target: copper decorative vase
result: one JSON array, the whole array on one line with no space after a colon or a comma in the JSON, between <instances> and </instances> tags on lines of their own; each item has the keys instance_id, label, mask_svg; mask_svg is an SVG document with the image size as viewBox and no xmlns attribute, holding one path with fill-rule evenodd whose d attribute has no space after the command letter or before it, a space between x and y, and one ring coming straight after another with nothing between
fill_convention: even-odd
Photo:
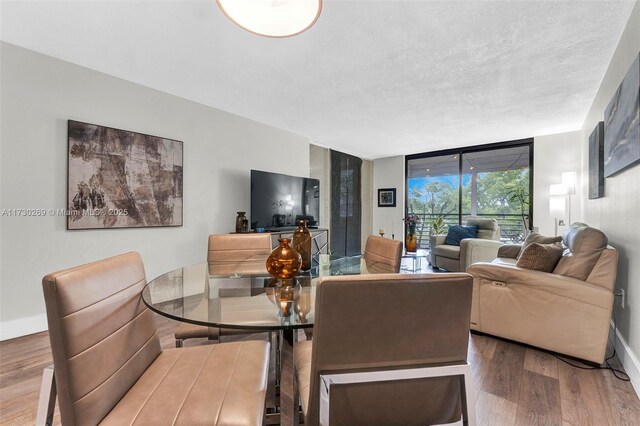
<instances>
[{"instance_id":1,"label":"copper decorative vase","mask_svg":"<svg viewBox=\"0 0 640 426\"><path fill-rule=\"evenodd\" d=\"M266 263L266 268L269 273L276 278L287 279L294 277L300 269L302 262L300 254L288 244L291 241L287 238L283 238L278 240L280 244L272 252L269 256Z\"/></svg>"},{"instance_id":2,"label":"copper decorative vase","mask_svg":"<svg viewBox=\"0 0 640 426\"><path fill-rule=\"evenodd\" d=\"M407 252L416 252L417 246L417 239L416 235L407 234L406 237L405 243L405 247Z\"/></svg>"},{"instance_id":3,"label":"copper decorative vase","mask_svg":"<svg viewBox=\"0 0 640 426\"><path fill-rule=\"evenodd\" d=\"M301 269L305 271L311 269L311 249L311 234L306 225L306 221L300 220L298 223L298 227L293 234L293 247L300 255L302 260Z\"/></svg>"}]
</instances>

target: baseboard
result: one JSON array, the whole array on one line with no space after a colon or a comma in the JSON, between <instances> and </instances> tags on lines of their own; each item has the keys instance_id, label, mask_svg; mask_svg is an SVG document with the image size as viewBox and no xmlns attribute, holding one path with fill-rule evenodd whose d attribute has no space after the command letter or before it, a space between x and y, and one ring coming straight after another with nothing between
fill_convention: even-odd
<instances>
[{"instance_id":1,"label":"baseboard","mask_svg":"<svg viewBox=\"0 0 640 426\"><path fill-rule=\"evenodd\" d=\"M637 395L640 395L640 363L637 357L629 347L625 339L621 335L619 329L614 329L614 325L611 321L610 330L610 334L615 334L614 339L617 355L624 367L625 371L629 377Z\"/></svg>"},{"instance_id":2,"label":"baseboard","mask_svg":"<svg viewBox=\"0 0 640 426\"><path fill-rule=\"evenodd\" d=\"M8 321L0 322L0 341L2 341L35 333L47 330L48 329L46 313L36 315L32 316Z\"/></svg>"}]
</instances>

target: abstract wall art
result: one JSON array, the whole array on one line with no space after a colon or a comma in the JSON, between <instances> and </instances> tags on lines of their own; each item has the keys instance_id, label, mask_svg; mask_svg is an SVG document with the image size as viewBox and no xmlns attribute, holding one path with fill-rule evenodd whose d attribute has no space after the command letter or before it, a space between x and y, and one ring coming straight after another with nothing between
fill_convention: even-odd
<instances>
[{"instance_id":1,"label":"abstract wall art","mask_svg":"<svg viewBox=\"0 0 640 426\"><path fill-rule=\"evenodd\" d=\"M609 177L635 164L640 162L640 55L638 55L614 95L605 111L604 173L605 177Z\"/></svg>"},{"instance_id":2,"label":"abstract wall art","mask_svg":"<svg viewBox=\"0 0 640 426\"><path fill-rule=\"evenodd\" d=\"M179 141L91 124L68 120L68 180L67 203L67 230L91 229L181 226L183 221L183 143Z\"/></svg>"},{"instance_id":3,"label":"abstract wall art","mask_svg":"<svg viewBox=\"0 0 640 426\"><path fill-rule=\"evenodd\" d=\"M604 196L604 166L603 162L604 152L604 122L600 121L589 137L589 199L596 199Z\"/></svg>"}]
</instances>

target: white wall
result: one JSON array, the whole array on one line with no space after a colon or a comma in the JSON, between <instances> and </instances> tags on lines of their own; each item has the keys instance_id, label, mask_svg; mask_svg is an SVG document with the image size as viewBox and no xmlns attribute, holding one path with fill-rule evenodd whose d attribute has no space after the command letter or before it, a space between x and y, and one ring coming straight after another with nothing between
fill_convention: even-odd
<instances>
[{"instance_id":1,"label":"white wall","mask_svg":"<svg viewBox=\"0 0 640 426\"><path fill-rule=\"evenodd\" d=\"M405 164L404 156L397 156L373 160L373 216L371 233L377 235L380 228L385 228L385 237L391 238L394 233L396 240L404 241L404 208L405 174L404 168ZM396 207L378 207L377 200L378 188L396 188Z\"/></svg>"},{"instance_id":2,"label":"white wall","mask_svg":"<svg viewBox=\"0 0 640 426\"><path fill-rule=\"evenodd\" d=\"M567 133L534 137L534 210L533 215L534 221L533 226L539 228L539 232L544 235L553 235L555 231L554 226L554 219L549 212L549 188L551 184L561 183L561 173L567 171L573 171L577 173L577 188L581 188L582 161L581 157L584 144L580 131ZM567 206L565 210L567 214L564 218L566 224L569 225L569 198L571 203L571 222L582 221L583 217L581 207L583 195L578 189L576 195L568 197L566 201ZM565 227L558 227L558 235L562 235Z\"/></svg>"},{"instance_id":3,"label":"white wall","mask_svg":"<svg viewBox=\"0 0 640 426\"><path fill-rule=\"evenodd\" d=\"M616 300L615 313L620 334L625 343L617 347L626 369L635 381L636 389L640 390L640 366L637 361L640 354L640 189L640 165L633 166L614 176L605 180L605 197L590 201L586 195L588 190L588 155L587 142L589 136L599 121L604 120L604 110L633 62L640 52L640 2L637 2L632 13L584 123L581 133L584 148L582 157L583 179L582 191L585 196L583 200L586 222L600 229L608 235L610 243L619 250L619 257L616 290L624 289L626 293L626 305L623 309ZM631 350L625 352L623 346L627 346Z\"/></svg>"},{"instance_id":4,"label":"white wall","mask_svg":"<svg viewBox=\"0 0 640 426\"><path fill-rule=\"evenodd\" d=\"M144 259L148 279L183 265L205 260L207 234L233 231L236 211L250 208L250 172L252 168L303 176L309 175L309 148L308 139L243 118L4 43L0 46L1 68L1 120L0 177L1 209L26 208L64 208L66 201L67 145L67 118L181 140L184 144L184 227L170 228L66 231L65 217L26 218L22 217L0 217L0 226L2 230L0 290L0 340L45 329L44 305L40 281L46 273L131 250L139 251Z\"/></svg>"}]
</instances>

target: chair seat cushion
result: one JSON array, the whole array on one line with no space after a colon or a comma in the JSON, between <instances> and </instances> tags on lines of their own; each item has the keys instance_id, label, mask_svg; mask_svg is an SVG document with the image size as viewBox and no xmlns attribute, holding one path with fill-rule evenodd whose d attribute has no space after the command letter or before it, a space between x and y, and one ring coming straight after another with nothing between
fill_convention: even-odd
<instances>
[{"instance_id":1,"label":"chair seat cushion","mask_svg":"<svg viewBox=\"0 0 640 426\"><path fill-rule=\"evenodd\" d=\"M163 350L134 385L100 424L105 425L239 425L262 425L264 404L267 387L269 352L269 344L264 341L247 341L185 348Z\"/></svg>"},{"instance_id":2,"label":"chair seat cushion","mask_svg":"<svg viewBox=\"0 0 640 426\"><path fill-rule=\"evenodd\" d=\"M221 336L242 335L259 333L260 332L255 330L233 329L220 329L216 327L209 327L187 323L181 323L175 332L175 339L206 338L217 339Z\"/></svg>"},{"instance_id":3,"label":"chair seat cushion","mask_svg":"<svg viewBox=\"0 0 640 426\"><path fill-rule=\"evenodd\" d=\"M311 370L312 342L311 339L306 341L298 342L294 348L294 362L295 366L301 405L302 405L303 414L307 416L308 411L310 390Z\"/></svg>"},{"instance_id":4,"label":"chair seat cushion","mask_svg":"<svg viewBox=\"0 0 640 426\"><path fill-rule=\"evenodd\" d=\"M448 258L453 259L459 260L460 256L460 246L448 245L438 245L433 248L433 251L435 255Z\"/></svg>"}]
</instances>

